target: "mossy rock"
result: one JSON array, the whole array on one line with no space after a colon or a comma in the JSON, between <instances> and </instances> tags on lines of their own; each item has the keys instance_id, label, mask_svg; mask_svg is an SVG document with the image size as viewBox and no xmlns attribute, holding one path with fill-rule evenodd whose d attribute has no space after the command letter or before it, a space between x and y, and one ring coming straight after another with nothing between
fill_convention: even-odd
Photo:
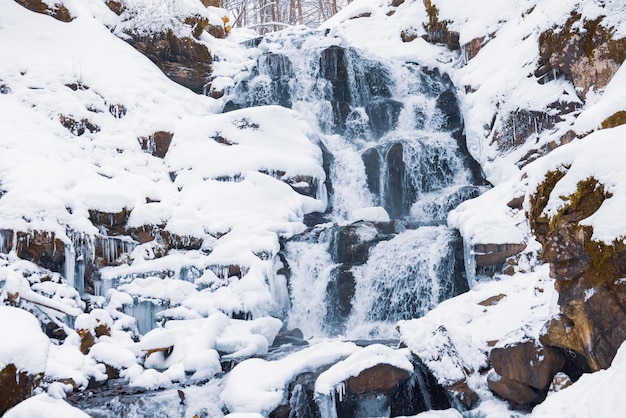
<instances>
[{"instance_id":1,"label":"mossy rock","mask_svg":"<svg viewBox=\"0 0 626 418\"><path fill-rule=\"evenodd\" d=\"M35 375L31 375L23 371L18 371L14 364L9 364L0 371L0 414L4 414L9 409L31 396L32 392L39 384L43 378L43 373Z\"/></svg>"},{"instance_id":2,"label":"mossy rock","mask_svg":"<svg viewBox=\"0 0 626 418\"><path fill-rule=\"evenodd\" d=\"M602 129L607 129L619 126L625 124L626 124L626 111L619 111L607 118L603 121L601 125Z\"/></svg>"},{"instance_id":3,"label":"mossy rock","mask_svg":"<svg viewBox=\"0 0 626 418\"><path fill-rule=\"evenodd\" d=\"M541 78L547 77L551 79L551 73L557 73L564 74L574 85L584 97L592 86L597 90L606 86L626 58L626 39L614 39L612 30L605 27L602 23L603 16L593 20L584 20L580 14L573 12L562 28L556 27L541 34L539 40L540 59L539 63L540 67L535 74Z\"/></svg>"}]
</instances>

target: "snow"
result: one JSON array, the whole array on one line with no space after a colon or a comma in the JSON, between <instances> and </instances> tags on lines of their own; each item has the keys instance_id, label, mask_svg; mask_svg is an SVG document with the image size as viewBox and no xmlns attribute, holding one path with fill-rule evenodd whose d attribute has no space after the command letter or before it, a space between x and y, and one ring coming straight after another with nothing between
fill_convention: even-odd
<instances>
[{"instance_id":1,"label":"snow","mask_svg":"<svg viewBox=\"0 0 626 418\"><path fill-rule=\"evenodd\" d=\"M574 384L550 396L532 411L531 418L566 416L574 418L591 417L607 418L615 416L617 411L623 411L626 406L626 399L621 395L620 388L626 384L626 345L622 344L609 368L590 374L585 374Z\"/></svg>"},{"instance_id":2,"label":"snow","mask_svg":"<svg viewBox=\"0 0 626 418\"><path fill-rule=\"evenodd\" d=\"M16 368L17 372L25 372L31 375L36 375L45 371L48 354L48 350L50 343L48 338L40 329L39 321L31 314L18 308L4 306L0 306L0 333L3 337L2 349L0 351L0 370L4 369L7 365L13 364Z\"/></svg>"},{"instance_id":3,"label":"snow","mask_svg":"<svg viewBox=\"0 0 626 418\"><path fill-rule=\"evenodd\" d=\"M77 408L73 407L63 400L54 398L45 393L43 393L32 397L18 404L3 415L6 418L30 418L34 417L47 418L87 418L90 416Z\"/></svg>"},{"instance_id":4,"label":"snow","mask_svg":"<svg viewBox=\"0 0 626 418\"><path fill-rule=\"evenodd\" d=\"M520 335L536 337L545 321L555 312L555 292L546 266L529 266L528 272L477 284L470 292L441 304L422 318L399 322L399 330L407 349L396 350L377 344L362 349L350 342L319 342L279 359L245 358L265 355L283 324L279 318L289 307L286 278L276 274L280 239L304 231L303 216L328 207L318 134L310 115L272 105L220 114L222 102L193 93L169 80L147 59L122 40L126 32L149 34L171 29L180 36L191 35L181 19L196 14L219 26L227 10L202 7L199 1L124 0L128 10L119 18L100 1L63 0L76 20L66 24L31 12L11 1L0 1L0 84L11 92L0 94L0 229L52 232L70 248L73 232L92 237L102 234L89 222L89 209L112 213L130 209L129 227L159 226L184 240L201 239L201 249L156 256L156 242L136 246L127 263L100 270L106 288L120 285L91 300L99 308L86 315L77 293L55 273L44 282L42 269L10 255L0 257L1 296L19 292L21 307L48 316L70 334L62 344L51 346L35 317L23 309L0 307L0 334L9 336L0 348L0 367L11 363L34 374L44 371L50 380L72 379L80 388L105 379L104 363L119 369L131 387L162 388L204 382L221 374L220 359L241 361L224 379L220 399L235 418L259 418L286 401L286 387L295 376L337 363L319 376L315 392L327 396L348 378L381 362L411 371L410 354L418 355L443 385L465 379L483 400L474 413L491 417L511 414L504 403L493 398L481 373L493 341L505 342ZM605 13L603 25L614 28L614 36L626 36L624 1L469 0L463 3L433 0L449 29L459 32L461 45L484 36L485 44L475 58L425 42L422 23L429 20L422 1L407 1L396 8L381 0L362 0L353 2L321 27L329 34L305 40L300 47L353 46L366 56L405 60L448 73L460 93L468 147L495 188L450 212L447 225L460 230L466 244L533 243L525 215L530 196L549 170L569 168L550 197L545 215L557 215L579 182L593 175L612 196L582 224L593 226L593 239L608 243L626 237L626 172L622 160L626 126L598 131L603 120L625 107L626 70L622 67L606 88L590 92L586 103L580 102L572 85L560 78L540 85L533 74L537 66L539 33L563 24L574 9L591 19ZM608 416L626 407L615 389L622 386L626 356L622 347L610 369L587 376L536 408L532 416ZM329 141L335 160L333 183L354 193L334 196L334 209L350 221L387 222L390 216L374 203L366 188L362 162L355 150ZM546 106L558 100L582 105L553 129L534 136L518 148L502 152L491 140L505 121L492 116L523 109L545 112ZM220 41L204 33L200 39L215 54L213 89L228 89L252 69L256 54L277 47L269 41L253 53L237 43L255 35L243 29ZM60 399L66 389L57 383L11 410L6 416L86 416ZM316 281L290 291L307 302L290 310L288 322L302 322L307 335L319 332L309 308L325 297L327 271L309 271ZM135 301L161 302L165 324L134 341L135 320L119 310ZM524 155L559 138L568 129L587 135L522 168L516 165ZM143 151L137 140L159 130L174 134L164 160ZM93 330L102 322L111 326L111 336L99 337L87 356L79 352L80 338L67 324L76 316L73 328ZM100 129L75 136L59 123L62 116L88 120ZM305 243L296 243L290 250L303 262L315 257L333 268L328 254L317 254ZM318 184L314 198L297 193L293 187L309 185L301 176ZM457 411L425 412L418 417L460 417ZM507 296L488 308L477 303L498 294ZM284 31L295 39L312 31L301 27ZM419 35L413 42L401 42L402 29ZM507 203L525 196L524 209L511 209ZM108 108L122 104L128 111L121 118ZM231 313L250 314L252 321L230 319ZM229 265L241 268L241 277L228 275ZM173 347L170 355L148 351ZM74 83L84 87L75 91L66 86Z\"/></svg>"},{"instance_id":5,"label":"snow","mask_svg":"<svg viewBox=\"0 0 626 418\"><path fill-rule=\"evenodd\" d=\"M346 342L320 342L281 359L270 361L257 358L247 360L237 365L225 378L224 389L221 396L224 403L230 412L256 412L266 415L285 401L285 390L289 382L298 375L305 372L312 372L323 366L330 364L353 353L359 349L355 344Z\"/></svg>"},{"instance_id":6,"label":"snow","mask_svg":"<svg viewBox=\"0 0 626 418\"><path fill-rule=\"evenodd\" d=\"M533 273L519 273L510 277L503 277L498 281L480 283L468 292L441 303L422 318L399 322L399 328L402 340L414 354L418 356L428 367L441 384L450 385L469 376L468 384L476 390L486 391L486 380L475 372L487 365L487 355L490 350L489 342L502 340L509 335L523 330L525 335L537 338L544 323L555 313L552 309L552 295L555 291L552 283L548 276L548 265L541 265ZM501 294L506 296L493 306L483 306L478 303Z\"/></svg>"}]
</instances>

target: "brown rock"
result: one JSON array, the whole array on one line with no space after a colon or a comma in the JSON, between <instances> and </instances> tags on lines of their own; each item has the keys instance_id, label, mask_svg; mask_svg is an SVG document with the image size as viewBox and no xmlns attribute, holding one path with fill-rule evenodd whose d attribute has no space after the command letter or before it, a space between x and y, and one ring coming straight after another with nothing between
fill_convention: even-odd
<instances>
[{"instance_id":1,"label":"brown rock","mask_svg":"<svg viewBox=\"0 0 626 418\"><path fill-rule=\"evenodd\" d=\"M592 86L597 90L606 86L626 58L626 39L613 39L612 31L602 25L603 16L591 21L582 18L580 14L574 12L560 31L556 28L542 33L539 40L540 54L540 67L536 73L537 77L550 79L553 72L559 72L566 75L573 83L583 98ZM578 29L581 22L583 29Z\"/></svg>"},{"instance_id":2,"label":"brown rock","mask_svg":"<svg viewBox=\"0 0 626 418\"><path fill-rule=\"evenodd\" d=\"M95 343L95 338L89 329L80 329L76 330L81 340L80 351L84 354L88 354L91 348Z\"/></svg>"},{"instance_id":3,"label":"brown rock","mask_svg":"<svg viewBox=\"0 0 626 418\"><path fill-rule=\"evenodd\" d=\"M31 396L32 392L39 384L43 378L43 373L35 375L31 375L23 371L18 371L14 364L7 364L0 372L0 414L2 414L25 399Z\"/></svg>"},{"instance_id":4,"label":"brown rock","mask_svg":"<svg viewBox=\"0 0 626 418\"><path fill-rule=\"evenodd\" d=\"M500 294L493 296L486 299L478 303L478 304L486 307L491 306L493 306L499 303L499 301L500 301L506 297L506 295L504 294Z\"/></svg>"},{"instance_id":5,"label":"brown rock","mask_svg":"<svg viewBox=\"0 0 626 418\"><path fill-rule=\"evenodd\" d=\"M607 129L626 124L626 111L619 111L607 118L601 123L602 129Z\"/></svg>"},{"instance_id":6,"label":"brown rock","mask_svg":"<svg viewBox=\"0 0 626 418\"><path fill-rule=\"evenodd\" d=\"M510 379L505 378L494 373L490 373L487 380L489 389L496 394L505 399L511 402L513 406L519 409L529 409L541 402L545 399L546 394L529 386Z\"/></svg>"},{"instance_id":7,"label":"brown rock","mask_svg":"<svg viewBox=\"0 0 626 418\"><path fill-rule=\"evenodd\" d=\"M212 57L205 45L198 42L193 38L184 37L178 39L170 29L170 31L147 36L133 33L126 33L129 37L127 40L132 46L145 55L159 67L167 77L197 93L202 94L212 69Z\"/></svg>"},{"instance_id":8,"label":"brown rock","mask_svg":"<svg viewBox=\"0 0 626 418\"><path fill-rule=\"evenodd\" d=\"M106 0L105 5L112 11L119 16L120 15L126 10L126 8L121 2L113 0Z\"/></svg>"},{"instance_id":9,"label":"brown rock","mask_svg":"<svg viewBox=\"0 0 626 418\"><path fill-rule=\"evenodd\" d=\"M112 236L124 234L126 224L130 215L131 210L124 208L120 211L115 213L109 212L104 212L96 210L89 210L89 218L93 225L107 231L107 235Z\"/></svg>"},{"instance_id":10,"label":"brown rock","mask_svg":"<svg viewBox=\"0 0 626 418\"><path fill-rule=\"evenodd\" d=\"M29 232L17 232L17 237L16 250L18 257L28 260L38 265L53 271L58 272L63 271L65 259L65 244L60 240L56 238L54 233L50 233L45 231L31 231Z\"/></svg>"},{"instance_id":11,"label":"brown rock","mask_svg":"<svg viewBox=\"0 0 626 418\"><path fill-rule=\"evenodd\" d=\"M96 133L100 131L100 127L92 122L85 118L78 120L74 119L72 116L64 115L60 115L59 118L60 123L69 131L74 135L79 136L83 135L85 132Z\"/></svg>"},{"instance_id":12,"label":"brown rock","mask_svg":"<svg viewBox=\"0 0 626 418\"><path fill-rule=\"evenodd\" d=\"M462 46L462 50L464 51L466 61L473 59L483 47L487 44L488 40L484 37L480 37L474 39L467 43Z\"/></svg>"},{"instance_id":13,"label":"brown rock","mask_svg":"<svg viewBox=\"0 0 626 418\"><path fill-rule=\"evenodd\" d=\"M168 150L171 143L174 134L166 131L156 131L151 135L147 137L142 137L138 138L141 148L145 151L150 153L154 156L160 158L164 158Z\"/></svg>"},{"instance_id":14,"label":"brown rock","mask_svg":"<svg viewBox=\"0 0 626 418\"><path fill-rule=\"evenodd\" d=\"M445 44L450 50L460 50L459 37L460 37L458 32L450 31L448 28L449 21L440 21L438 15L439 12L436 6L432 4L431 0L423 0L429 19L428 23L423 25L423 26L427 33L422 37L428 42L436 44Z\"/></svg>"},{"instance_id":15,"label":"brown rock","mask_svg":"<svg viewBox=\"0 0 626 418\"><path fill-rule=\"evenodd\" d=\"M71 22L73 18L70 14L68 9L60 3L55 3L54 6L50 6L42 0L14 0L19 4L32 11L43 14L46 14L60 21L65 22Z\"/></svg>"},{"instance_id":16,"label":"brown rock","mask_svg":"<svg viewBox=\"0 0 626 418\"><path fill-rule=\"evenodd\" d=\"M479 398L477 393L469 387L466 380L462 380L450 386L445 387L463 406L469 410L473 408L476 404Z\"/></svg>"},{"instance_id":17,"label":"brown rock","mask_svg":"<svg viewBox=\"0 0 626 418\"><path fill-rule=\"evenodd\" d=\"M560 351L550 347L545 347L537 341L532 340L503 347L497 347L492 350L490 354L490 361L497 373L504 378L524 384L539 390L547 390L555 374L563 368L565 361Z\"/></svg>"},{"instance_id":18,"label":"brown rock","mask_svg":"<svg viewBox=\"0 0 626 418\"><path fill-rule=\"evenodd\" d=\"M402 383L410 378L410 374L405 370L386 364L380 364L364 370L358 376L349 378L346 383L346 392L356 395L362 395L370 393L390 393Z\"/></svg>"},{"instance_id":19,"label":"brown rock","mask_svg":"<svg viewBox=\"0 0 626 418\"><path fill-rule=\"evenodd\" d=\"M556 279L555 287L559 294L560 315L549 322L541 339L545 344L573 351L583 356L591 370L603 369L610 365L618 348L626 338L626 283L622 283L621 278L626 277L626 245L621 241L616 241L610 245L592 240L593 231L590 226L580 225L580 221L592 215L611 194L606 193L602 184L592 177L580 182L575 193L564 198L566 205L559 213L549 218L543 215L543 211L554 188L565 174L564 170L547 173L546 178L531 198L529 216L531 227L543 249L542 258L550 263L550 275Z\"/></svg>"},{"instance_id":20,"label":"brown rock","mask_svg":"<svg viewBox=\"0 0 626 418\"><path fill-rule=\"evenodd\" d=\"M508 257L518 254L526 248L526 244L522 243L512 243L508 244L477 244L474 246L476 265L480 267L496 265L502 265Z\"/></svg>"},{"instance_id":21,"label":"brown rock","mask_svg":"<svg viewBox=\"0 0 626 418\"><path fill-rule=\"evenodd\" d=\"M161 230L159 233L165 245L168 249L175 249L196 250L201 248L203 242L202 238L191 236L182 236L175 234L169 232L165 230Z\"/></svg>"}]
</instances>

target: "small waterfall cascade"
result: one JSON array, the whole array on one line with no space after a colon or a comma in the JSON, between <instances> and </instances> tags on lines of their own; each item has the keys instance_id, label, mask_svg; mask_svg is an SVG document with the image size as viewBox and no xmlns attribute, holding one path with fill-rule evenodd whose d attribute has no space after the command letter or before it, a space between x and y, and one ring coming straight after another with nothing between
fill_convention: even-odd
<instances>
[{"instance_id":1,"label":"small waterfall cascade","mask_svg":"<svg viewBox=\"0 0 626 418\"><path fill-rule=\"evenodd\" d=\"M386 338L395 336L394 325L397 320L421 316L441 301L468 289L463 260L463 247L459 234L446 226L447 213L463 201L480 194L481 173L477 163L469 156L463 134L463 123L454 88L448 77L410 62L393 62L366 57L354 48L344 47L318 34L291 33L287 30L265 38L260 44L256 67L227 94L224 111L245 107L275 104L301 111L318 130L328 178L329 208L307 232L284 243L284 257L290 269L289 285L291 304L286 325L302 329L306 337L344 335L354 338Z\"/></svg>"}]
</instances>

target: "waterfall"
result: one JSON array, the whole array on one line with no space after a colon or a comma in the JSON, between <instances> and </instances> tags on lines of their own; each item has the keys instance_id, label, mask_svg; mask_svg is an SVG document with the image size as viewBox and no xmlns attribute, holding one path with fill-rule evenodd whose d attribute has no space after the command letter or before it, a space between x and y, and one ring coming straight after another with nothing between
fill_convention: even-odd
<instances>
[{"instance_id":1,"label":"waterfall","mask_svg":"<svg viewBox=\"0 0 626 418\"><path fill-rule=\"evenodd\" d=\"M352 303L353 307L347 326L358 337L365 335L376 337L386 337L390 335L378 335L388 330L380 327L380 323L386 323L393 328L398 320L422 316L441 301L446 299L453 293L455 285L454 281L455 265L454 248L450 243L454 240L453 231L444 226L430 226L407 231L397 235L393 239L380 243L371 249L367 262L352 269L355 282L355 294Z\"/></svg>"},{"instance_id":2,"label":"waterfall","mask_svg":"<svg viewBox=\"0 0 626 418\"><path fill-rule=\"evenodd\" d=\"M457 232L445 227L448 212L463 201L479 194L479 169L468 153L464 141L462 120L452 84L446 76L413 63L393 62L363 57L356 49L338 45L320 35L286 32L267 36L258 47L257 64L248 78L237 83L226 99L225 111L242 107L277 104L300 111L318 131L322 145L332 156L327 175L329 181L329 210L317 221L331 221L285 243L283 255L291 273L288 282L292 306L287 317L287 326L301 328L307 336L346 335L356 338L383 338L395 335L394 324L397 320L421 316L440 302L467 289L466 273L463 267L463 248ZM384 208L391 220L387 223L363 222L352 224L358 211L376 206ZM318 36L317 43L309 39Z\"/></svg>"}]
</instances>

